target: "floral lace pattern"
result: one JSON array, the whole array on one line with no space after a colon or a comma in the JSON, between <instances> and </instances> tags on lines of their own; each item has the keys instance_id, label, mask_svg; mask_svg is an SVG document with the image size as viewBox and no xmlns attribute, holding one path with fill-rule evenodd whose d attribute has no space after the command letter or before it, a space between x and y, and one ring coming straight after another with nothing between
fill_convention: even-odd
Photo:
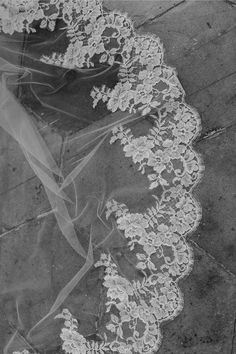
<instances>
[{"instance_id":1,"label":"floral lace pattern","mask_svg":"<svg viewBox=\"0 0 236 354\"><path fill-rule=\"evenodd\" d=\"M21 32L25 30L28 32L36 32L33 26L33 22L40 20L41 24L40 23L41 28L47 27L51 30L54 30L55 26L55 22L58 16L58 7L56 3L60 1L50 1L50 7L48 1L28 0L2 0L0 3L0 27L1 31L9 34L13 34L15 32Z\"/></svg>"},{"instance_id":2,"label":"floral lace pattern","mask_svg":"<svg viewBox=\"0 0 236 354\"><path fill-rule=\"evenodd\" d=\"M127 240L128 249L135 254L135 267L142 274L142 278L130 280L123 275L109 253L102 253L95 267L104 267L104 278L103 285L106 290L106 311L111 313L105 332L101 334L101 341L89 341L78 331L78 322L66 308L57 318L65 319L61 335L63 343L62 348L67 354L106 353L120 353L124 354L143 353L153 353L159 348L161 340L161 323L174 318L183 308L183 299L177 282L190 272L193 261L192 251L185 237L197 227L201 214L201 208L191 193L202 174L203 168L199 155L193 150L192 142L200 131L200 120L197 113L184 102L184 91L173 68L167 66L163 60L163 48L158 37L136 34L131 22L126 15L116 12L104 12L101 0L67 0L33 1L25 0L9 1L3 0L0 5L1 30L10 34L16 31L34 31L32 24L34 20L40 20L42 28L54 29L56 19L61 17L67 26L67 34L70 41L65 53L54 53L50 56L42 55L41 60L45 63L74 69L94 66L104 63L111 67L115 62L119 64L119 82L112 88L104 86L94 87L91 93L94 108L99 104L105 104L112 113L118 110L134 113L138 111L150 118L154 124L146 136L135 136L130 128L125 128L121 124L113 129L110 144L120 143L125 156L133 161L139 171L149 179L149 189L153 191L153 204L143 211L138 213L131 212L126 205L115 200L108 200L106 204L106 219L115 218L117 227Z\"/></svg>"}]
</instances>

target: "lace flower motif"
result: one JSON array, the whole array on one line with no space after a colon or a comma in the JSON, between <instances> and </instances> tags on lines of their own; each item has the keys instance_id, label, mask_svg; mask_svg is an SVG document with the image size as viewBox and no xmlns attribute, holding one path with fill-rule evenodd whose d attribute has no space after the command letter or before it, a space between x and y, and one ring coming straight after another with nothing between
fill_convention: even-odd
<instances>
[{"instance_id":1,"label":"lace flower motif","mask_svg":"<svg viewBox=\"0 0 236 354\"><path fill-rule=\"evenodd\" d=\"M49 29L53 31L55 27L55 21L59 14L59 9L61 0L54 0L50 2L50 9L48 12L48 5L47 1L31 0L2 0L0 6L0 30L6 33L11 34L15 32L23 32L24 30L28 32L36 32L33 26L33 22L40 21L40 27L43 28L47 27Z\"/></svg>"},{"instance_id":2,"label":"lace flower motif","mask_svg":"<svg viewBox=\"0 0 236 354\"><path fill-rule=\"evenodd\" d=\"M104 276L103 285L106 290L106 311L110 313L110 318L106 324L106 331L100 335L104 339L98 342L89 340L79 332L77 321L67 309L55 317L65 320L61 333L62 347L67 354L142 353L154 353L159 347L161 340L161 333L160 329L162 322L174 318L182 308L183 300L178 284L179 280L188 274L191 269L193 261L192 251L185 237L197 227L201 214L200 207L192 195L192 190L201 177L203 170L200 158L190 145L201 129L198 114L184 102L184 91L178 79L176 71L163 62L163 48L158 37L147 35L139 35L135 33L132 23L127 16L115 11L109 13L103 10L101 0L52 0L48 1L18 0L3 0L0 5L0 30L11 34L15 31L34 31L33 24L35 20L40 21L40 26L53 30L57 18L63 19L66 25L69 44L65 53L54 53L50 56L42 56L41 61L46 63L73 69L96 66L105 63L109 67L115 63L119 65L118 83L112 88L106 86L94 87L91 92L94 107L102 102L112 112L120 111L141 112L152 120L153 126L145 136L135 136L130 128L116 126L112 131L111 144L119 141L126 157L130 159L136 164L138 171L146 176L149 181L149 187L153 192L153 202L145 211L133 212L124 204L113 200L108 200L106 206L106 218L115 217L117 227L126 239L129 249L134 255L134 267L143 275L138 279L130 280L123 275L110 253L102 253L100 259L94 266L104 268ZM27 350L13 353L15 354L29 354Z\"/></svg>"},{"instance_id":3,"label":"lace flower motif","mask_svg":"<svg viewBox=\"0 0 236 354\"><path fill-rule=\"evenodd\" d=\"M61 314L58 315L54 318L64 320L64 328L62 328L60 336L63 342L62 349L68 354L92 354L90 353L103 354L109 351L109 344L104 342L99 343L94 341L89 341L82 335L78 331L78 323L76 319L71 314L68 309L64 309Z\"/></svg>"}]
</instances>

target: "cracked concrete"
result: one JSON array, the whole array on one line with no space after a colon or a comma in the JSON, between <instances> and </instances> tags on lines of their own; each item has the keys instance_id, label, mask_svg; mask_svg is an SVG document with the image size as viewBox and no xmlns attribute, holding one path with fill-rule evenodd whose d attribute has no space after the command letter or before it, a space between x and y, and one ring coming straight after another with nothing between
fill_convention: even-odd
<instances>
[{"instance_id":1,"label":"cracked concrete","mask_svg":"<svg viewBox=\"0 0 236 354\"><path fill-rule=\"evenodd\" d=\"M181 5L186 2L186 0L182 0L178 2L176 4L176 1L173 5L173 6L168 7L165 11L163 11L160 13L156 15L155 16L148 19L136 27L138 29L142 27L143 26L151 24L161 17L165 15L169 12L175 9L176 9L176 7Z\"/></svg>"},{"instance_id":2,"label":"cracked concrete","mask_svg":"<svg viewBox=\"0 0 236 354\"><path fill-rule=\"evenodd\" d=\"M235 346L236 329L236 317L235 319L233 329L232 341L232 345L231 352L230 354L234 354Z\"/></svg>"},{"instance_id":3,"label":"cracked concrete","mask_svg":"<svg viewBox=\"0 0 236 354\"><path fill-rule=\"evenodd\" d=\"M216 84L222 81L223 80L227 79L232 76L235 75L236 75L236 71L233 72L228 74L212 82L206 86L199 89L193 92L188 95L187 96L187 100L190 97L195 95L201 92L206 90Z\"/></svg>"},{"instance_id":4,"label":"cracked concrete","mask_svg":"<svg viewBox=\"0 0 236 354\"><path fill-rule=\"evenodd\" d=\"M108 9L113 10L119 9L122 12L126 12L131 16L136 28L139 28L145 25L145 24L150 23L156 19L162 16L176 7L187 0L167 0L155 1L149 0L145 1L145 6L143 6L143 1L141 0L130 1L124 0L118 0L114 1L110 0L104 0L104 4Z\"/></svg>"},{"instance_id":5,"label":"cracked concrete","mask_svg":"<svg viewBox=\"0 0 236 354\"><path fill-rule=\"evenodd\" d=\"M159 36L164 43L167 63L177 68L181 82L186 92L186 100L198 110L202 119L202 133L195 142L194 147L201 154L205 164L205 174L195 193L203 208L203 217L198 229L188 238L194 250L195 262L192 272L180 285L184 295L185 303L182 313L174 320L163 325L163 343L157 354L234 354L236 350L236 322L235 318L236 306L236 186L235 182L236 170L236 95L236 9L234 0L205 1L191 0L169 0L137 1L107 1L105 6L127 12L135 21L135 25L140 33L152 33ZM58 292L84 263L68 245L58 230L54 216L50 214L50 207L40 182L29 167L16 143L4 132L0 130L0 155L1 175L0 192L1 198L0 205L1 215L0 220L1 264L0 281L1 285L0 298L0 351L16 328L23 336L49 309ZM96 333L96 320L101 326L101 276L97 270L93 270L89 276L82 280L68 302L80 320L80 327L83 333ZM55 158L61 166L76 154L76 147L71 147L66 139L73 125L68 117L68 125L57 124L63 115L45 108L41 111L36 106L38 115L45 118L36 121ZM57 335L60 325L49 321L34 338L36 344L43 341L53 349L49 352L54 354L59 342ZM57 97L58 102L67 107L71 106L80 92L80 88L72 85ZM134 168L125 163L122 168L112 170L119 180L136 177ZM73 113L84 115L93 120L98 118L85 107L90 103L86 100L73 108ZM83 229L77 229L83 245L87 245L87 235ZM143 196L139 196L132 204L140 204ZM98 119L108 112L99 111ZM78 88L77 96L71 93ZM140 123L143 130L146 123ZM81 128L78 124L75 129Z\"/></svg>"},{"instance_id":6,"label":"cracked concrete","mask_svg":"<svg viewBox=\"0 0 236 354\"><path fill-rule=\"evenodd\" d=\"M236 2L232 0L226 0L224 1L232 7L236 7Z\"/></svg>"},{"instance_id":7,"label":"cracked concrete","mask_svg":"<svg viewBox=\"0 0 236 354\"><path fill-rule=\"evenodd\" d=\"M192 240L189 240L189 243L193 246L199 250L204 254L212 261L218 265L216 266L218 266L222 269L227 273L232 276L236 277L236 273L231 272L230 270L226 268L224 264L221 263L208 252L197 244L198 243Z\"/></svg>"}]
</instances>

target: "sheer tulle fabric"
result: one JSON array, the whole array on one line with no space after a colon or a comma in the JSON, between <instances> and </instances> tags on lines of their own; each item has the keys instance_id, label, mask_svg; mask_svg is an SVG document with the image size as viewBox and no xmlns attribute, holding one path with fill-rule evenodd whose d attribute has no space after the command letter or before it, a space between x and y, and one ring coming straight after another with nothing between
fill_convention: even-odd
<instances>
[{"instance_id":1,"label":"sheer tulle fabric","mask_svg":"<svg viewBox=\"0 0 236 354\"><path fill-rule=\"evenodd\" d=\"M44 284L45 311L37 310L27 324L22 322L22 333L17 329L5 345L4 353L25 353L53 351L77 354L81 353L155 353L161 344L161 323L175 317L183 308L183 298L177 282L191 271L193 260L192 252L185 237L197 227L201 214L200 206L192 195L192 190L201 177L203 169L200 158L191 145L201 128L197 112L185 103L183 89L173 68L167 66L163 60L163 49L159 38L149 35L139 35L135 33L132 23L127 16L118 12L106 12L98 0L79 0L21 1L2 1L0 5L1 31L13 37L16 32L34 32L25 51L26 57L22 67L14 65L4 54L1 60L0 126L17 141L26 159L44 187L50 207L41 226L43 231L32 249L28 264L34 260L43 261L46 253L42 246L46 237L51 238L55 254L71 253L71 258L60 257L60 269L70 268L71 277L55 286L58 294L51 299L49 284ZM58 112L66 119L77 119L76 132L68 137L67 148L74 153L64 157L63 169L56 161L37 128L37 120L21 105L10 91L10 76L16 76L15 84L28 87L40 106ZM88 81L89 100L94 110L94 119L64 110L45 96L52 94L60 96L68 70L74 70L78 79L69 89L70 95L76 94L76 88ZM40 289L25 280L32 277L26 267L15 283L5 291L18 301L27 292L32 299ZM83 325L83 307L86 302L92 301L90 325ZM38 40L37 33L49 33L57 33L54 38ZM86 284L93 279L100 279L93 288L93 294L89 294ZM53 42L58 44L58 51L53 53L47 52ZM82 303L76 303L76 297L84 299ZM59 44L63 37L63 51ZM114 77L109 87L109 77ZM0 240L10 246L10 241ZM93 313L94 307L98 309L97 314Z\"/></svg>"}]
</instances>

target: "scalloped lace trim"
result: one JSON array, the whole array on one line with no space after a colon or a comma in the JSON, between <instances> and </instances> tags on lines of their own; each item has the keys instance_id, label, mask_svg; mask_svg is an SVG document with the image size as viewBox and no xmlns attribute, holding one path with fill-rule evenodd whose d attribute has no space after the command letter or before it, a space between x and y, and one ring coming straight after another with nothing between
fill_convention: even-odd
<instances>
[{"instance_id":1,"label":"scalloped lace trim","mask_svg":"<svg viewBox=\"0 0 236 354\"><path fill-rule=\"evenodd\" d=\"M94 107L101 102L112 112L119 110L134 113L140 110L144 116L148 113L154 124L147 135L135 137L130 128L125 128L121 125L113 129L110 143L120 142L126 157L131 159L137 166L138 170L149 179L149 187L153 192L153 204L142 213L132 213L126 205L110 199L106 205L106 218L115 217L118 228L127 239L130 250L135 252L136 260L135 267L143 273L143 279L130 281L121 274L110 254L103 253L95 266L104 267L105 273L103 285L106 289L106 309L108 313L112 308L115 314L111 314L100 342L88 340L79 333L77 322L67 309L55 317L64 319L64 327L61 332L62 347L67 354L104 353L153 353L159 348L161 341L160 325L164 321L172 319L180 312L183 306L183 299L178 284L179 279L188 274L192 267L193 261L192 251L186 240L186 236L197 227L201 214L201 208L192 195L192 190L199 180L203 171L203 167L199 156L192 148L192 141L200 131L200 120L197 112L184 102L184 91L177 77L176 71L163 62L163 48L158 37L150 35L139 35L135 33L132 23L126 15L118 12L105 12L99 0L60 0L40 1L12 0L0 2L1 31L11 34L15 31L34 31L33 22L38 19L42 28L54 30L56 18L62 18L66 24L70 42L65 53L54 53L50 56L42 55L41 60L45 63L73 69L96 66L96 63L119 64L119 82L112 88L104 86L94 87L91 93ZM161 196L155 194L157 187ZM20 354L29 354L27 349Z\"/></svg>"}]
</instances>

